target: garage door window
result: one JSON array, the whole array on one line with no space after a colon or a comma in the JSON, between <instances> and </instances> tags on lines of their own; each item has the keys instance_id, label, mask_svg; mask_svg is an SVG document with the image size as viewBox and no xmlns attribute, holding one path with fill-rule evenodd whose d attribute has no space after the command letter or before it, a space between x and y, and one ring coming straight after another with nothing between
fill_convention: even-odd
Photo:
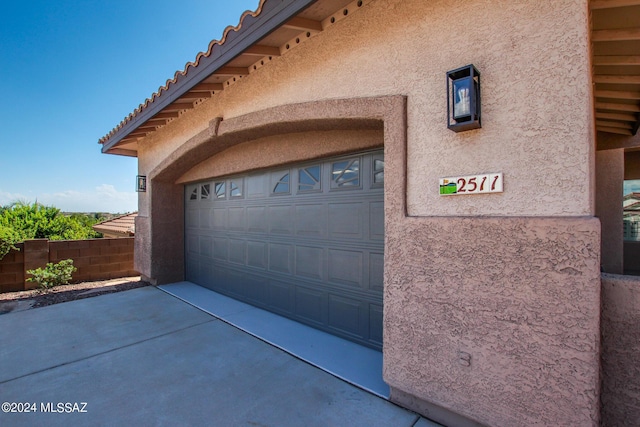
<instances>
[{"instance_id":1,"label":"garage door window","mask_svg":"<svg viewBox=\"0 0 640 427\"><path fill-rule=\"evenodd\" d=\"M202 184L200 188L200 199L202 200L206 200L210 198L210 184Z\"/></svg>"},{"instance_id":2,"label":"garage door window","mask_svg":"<svg viewBox=\"0 0 640 427\"><path fill-rule=\"evenodd\" d=\"M281 176L276 182L275 186L273 188L273 194L289 194L290 190L290 174L291 173L287 172L278 176Z\"/></svg>"},{"instance_id":3,"label":"garage door window","mask_svg":"<svg viewBox=\"0 0 640 427\"><path fill-rule=\"evenodd\" d=\"M298 192L306 192L321 191L321 168L318 164L314 166L312 166L299 169L298 174Z\"/></svg>"},{"instance_id":4,"label":"garage door window","mask_svg":"<svg viewBox=\"0 0 640 427\"><path fill-rule=\"evenodd\" d=\"M384 160L382 159L374 159L373 166L373 182L374 186L380 186L384 184Z\"/></svg>"},{"instance_id":5,"label":"garage door window","mask_svg":"<svg viewBox=\"0 0 640 427\"><path fill-rule=\"evenodd\" d=\"M197 187L193 189L190 195L190 200L197 200L198 198L198 187Z\"/></svg>"},{"instance_id":6,"label":"garage door window","mask_svg":"<svg viewBox=\"0 0 640 427\"><path fill-rule=\"evenodd\" d=\"M243 194L242 190L243 184L243 180L239 179L241 180L231 180L230 183L230 197L233 198L241 198Z\"/></svg>"},{"instance_id":7,"label":"garage door window","mask_svg":"<svg viewBox=\"0 0 640 427\"><path fill-rule=\"evenodd\" d=\"M360 188L360 162L359 158L346 160L332 163L332 188L337 189L356 188Z\"/></svg>"},{"instance_id":8,"label":"garage door window","mask_svg":"<svg viewBox=\"0 0 640 427\"><path fill-rule=\"evenodd\" d=\"M216 182L214 187L215 189L215 197L218 199L224 199L226 195L226 189L225 182Z\"/></svg>"}]
</instances>

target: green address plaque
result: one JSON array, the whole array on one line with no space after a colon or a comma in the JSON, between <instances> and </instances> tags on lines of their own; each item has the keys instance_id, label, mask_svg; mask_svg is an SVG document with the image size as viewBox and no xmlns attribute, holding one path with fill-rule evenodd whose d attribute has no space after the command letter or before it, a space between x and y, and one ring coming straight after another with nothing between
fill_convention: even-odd
<instances>
[{"instance_id":1,"label":"green address plaque","mask_svg":"<svg viewBox=\"0 0 640 427\"><path fill-rule=\"evenodd\" d=\"M498 193L503 192L503 173L492 173L485 174L455 177L440 178L440 196L458 195L475 194Z\"/></svg>"}]
</instances>

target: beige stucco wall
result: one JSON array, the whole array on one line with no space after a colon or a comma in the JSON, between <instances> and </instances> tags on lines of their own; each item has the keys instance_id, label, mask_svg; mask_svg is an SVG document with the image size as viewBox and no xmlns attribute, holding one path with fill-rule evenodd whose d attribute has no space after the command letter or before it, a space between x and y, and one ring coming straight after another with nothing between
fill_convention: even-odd
<instances>
[{"instance_id":1,"label":"beige stucco wall","mask_svg":"<svg viewBox=\"0 0 640 427\"><path fill-rule=\"evenodd\" d=\"M137 265L166 279L181 267L182 199L180 182L239 171L242 155L276 143L276 133L259 134L271 122L285 121L313 101L345 99L351 103L341 111L339 102L309 108L324 117L338 119L363 109L390 106L391 113L362 113L384 121L385 171L385 272L384 377L394 390L393 399L399 403L429 402L487 425L597 425L599 394L600 225L595 214L594 157L586 0L523 1L376 0L199 105L141 142L139 153L139 173L150 176L149 192L140 195L140 233L139 246L146 255ZM474 62L482 74L483 129L457 134L446 128L445 71ZM506 191L500 194L440 198L438 194L438 177L503 171ZM367 101L365 96L404 95L401 99ZM295 147L295 135L288 135L279 147ZM266 166L246 155L247 168ZM264 120L243 134L245 116L248 122ZM296 138L311 143L312 128ZM295 160L271 154L269 163ZM222 117L217 136L210 120Z\"/></svg>"},{"instance_id":2,"label":"beige stucco wall","mask_svg":"<svg viewBox=\"0 0 640 427\"><path fill-rule=\"evenodd\" d=\"M602 417L603 425L608 427L637 425L640 418L640 277L612 275L604 274L602 278L602 368Z\"/></svg>"},{"instance_id":3,"label":"beige stucco wall","mask_svg":"<svg viewBox=\"0 0 640 427\"><path fill-rule=\"evenodd\" d=\"M310 132L296 133L267 137L235 145L193 167L178 179L178 183L185 183L273 166L302 161L346 152L361 151L383 146L383 133L381 129L375 130L341 131L335 130L320 132Z\"/></svg>"},{"instance_id":4,"label":"beige stucco wall","mask_svg":"<svg viewBox=\"0 0 640 427\"><path fill-rule=\"evenodd\" d=\"M587 0L558 0L541 2L515 1L375 0L361 9L239 81L149 137L139 145L140 174L148 173L185 140L207 128L209 121L216 117L230 118L275 106L324 99L400 94L408 95L408 148L409 152L408 209L411 215L508 215L513 216L588 215L594 212L591 166L593 139L591 121L588 46ZM446 128L445 72L473 62L482 73L483 129L457 134ZM505 193L491 196L439 198L438 177L502 171L505 177ZM142 196L140 210L144 216L146 199Z\"/></svg>"}]
</instances>

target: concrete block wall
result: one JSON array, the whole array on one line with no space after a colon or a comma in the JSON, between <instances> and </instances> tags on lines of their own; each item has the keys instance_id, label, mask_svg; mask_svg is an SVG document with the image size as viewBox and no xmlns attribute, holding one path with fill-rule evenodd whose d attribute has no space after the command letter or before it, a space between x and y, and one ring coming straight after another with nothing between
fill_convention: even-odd
<instances>
[{"instance_id":1,"label":"concrete block wall","mask_svg":"<svg viewBox=\"0 0 640 427\"><path fill-rule=\"evenodd\" d=\"M37 284L25 281L29 276L25 271L43 267L49 262L56 263L65 259L73 259L74 263L78 270L73 276L73 282L101 280L138 275L133 266L134 254L134 237L129 238L79 240L69 241L49 241L45 239L30 240L18 245L18 251L12 251L0 261L0 292L9 292L35 288Z\"/></svg>"},{"instance_id":2,"label":"concrete block wall","mask_svg":"<svg viewBox=\"0 0 640 427\"><path fill-rule=\"evenodd\" d=\"M637 425L640 418L640 277L606 274L602 275L602 311L601 328L602 338L601 347L602 404L601 411L602 425L608 427Z\"/></svg>"},{"instance_id":3,"label":"concrete block wall","mask_svg":"<svg viewBox=\"0 0 640 427\"><path fill-rule=\"evenodd\" d=\"M24 244L20 243L15 246L19 249L10 251L0 262L0 293L7 292L18 291L24 289Z\"/></svg>"}]
</instances>

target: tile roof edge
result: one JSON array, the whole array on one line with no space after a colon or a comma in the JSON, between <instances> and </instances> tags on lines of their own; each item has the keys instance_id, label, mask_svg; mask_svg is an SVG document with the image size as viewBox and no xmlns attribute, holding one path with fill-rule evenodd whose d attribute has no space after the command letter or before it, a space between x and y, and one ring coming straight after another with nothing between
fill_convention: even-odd
<instances>
[{"instance_id":1,"label":"tile roof edge","mask_svg":"<svg viewBox=\"0 0 640 427\"><path fill-rule=\"evenodd\" d=\"M245 20L248 16L257 17L261 14L265 3L270 0L260 0L258 7L255 11L247 10L243 12L239 20L239 23L235 26L230 25L225 28L221 40L214 39L209 44L206 52L199 52L196 56L195 61L190 61L186 63L184 69L175 71L173 79L167 79L165 86L160 86L158 90L155 92L128 115L115 127L98 141L99 144L104 144L120 129L127 123L132 120L152 103L170 89L170 86L175 84L180 76L187 76L190 68L197 68L202 58L207 58L212 54L213 50L216 45L221 46L226 42L228 35L231 31L239 32Z\"/></svg>"}]
</instances>

